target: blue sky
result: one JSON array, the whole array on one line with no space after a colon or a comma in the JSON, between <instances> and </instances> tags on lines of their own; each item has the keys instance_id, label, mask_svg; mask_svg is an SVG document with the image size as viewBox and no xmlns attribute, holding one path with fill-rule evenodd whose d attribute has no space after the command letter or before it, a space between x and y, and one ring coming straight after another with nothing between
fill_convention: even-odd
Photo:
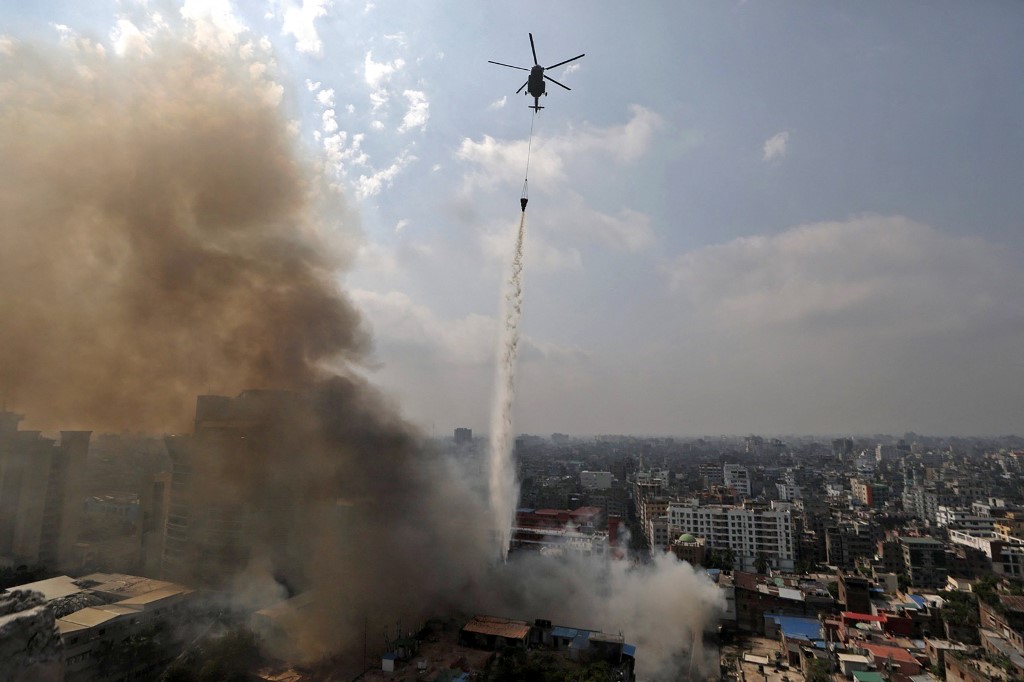
<instances>
[{"instance_id":1,"label":"blue sky","mask_svg":"<svg viewBox=\"0 0 1024 682\"><path fill-rule=\"evenodd\" d=\"M528 32L534 33L541 62L549 65L585 51L586 58L551 73L573 91L552 87L536 120L527 221L526 292L516 414L519 432L690 434L729 433L1003 433L1021 430L1024 324L1022 157L1024 8L1016 2L799 3L795 2L508 3L290 2L123 2L0 4L3 40L54 43L76 34L105 45L112 59L141 54L161 40L184 40L239 54L270 74L305 158L341 189L363 236L342 281L374 330L375 350L366 372L415 421L442 434L457 426L487 429L502 284L507 273L532 113L517 89L525 74L486 63L530 64Z\"/></svg>"}]
</instances>

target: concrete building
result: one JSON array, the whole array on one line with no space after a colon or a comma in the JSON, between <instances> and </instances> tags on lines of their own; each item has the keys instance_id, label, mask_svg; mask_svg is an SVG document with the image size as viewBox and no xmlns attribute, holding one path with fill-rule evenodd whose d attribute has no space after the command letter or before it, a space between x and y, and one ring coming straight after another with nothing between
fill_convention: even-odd
<instances>
[{"instance_id":1,"label":"concrete building","mask_svg":"<svg viewBox=\"0 0 1024 682\"><path fill-rule=\"evenodd\" d=\"M746 467L736 464L725 464L723 467L723 478L725 486L734 490L740 496L748 499L751 495L751 483L749 471Z\"/></svg>"},{"instance_id":2,"label":"concrete building","mask_svg":"<svg viewBox=\"0 0 1024 682\"><path fill-rule=\"evenodd\" d=\"M996 519L990 516L976 515L970 509L963 507L952 507L941 505L936 509L936 525L953 529L993 531Z\"/></svg>"},{"instance_id":3,"label":"concrete building","mask_svg":"<svg viewBox=\"0 0 1024 682\"><path fill-rule=\"evenodd\" d=\"M699 465L699 474L701 478L703 487L709 489L715 486L724 486L724 481L723 470L722 466L716 463L703 463Z\"/></svg>"},{"instance_id":4,"label":"concrete building","mask_svg":"<svg viewBox=\"0 0 1024 682\"><path fill-rule=\"evenodd\" d=\"M605 471L580 471L580 480L581 486L585 491L602 490L610 489L612 485L612 476L611 472Z\"/></svg>"},{"instance_id":5,"label":"concrete building","mask_svg":"<svg viewBox=\"0 0 1024 682\"><path fill-rule=\"evenodd\" d=\"M874 557L876 546L876 539L869 524L847 522L840 525L827 528L825 537L827 564L846 569L854 569L858 559L869 559Z\"/></svg>"},{"instance_id":6,"label":"concrete building","mask_svg":"<svg viewBox=\"0 0 1024 682\"><path fill-rule=\"evenodd\" d=\"M890 496L889 486L881 483L863 480L864 479L851 479L852 497L858 501L861 505L871 508L883 508L888 501Z\"/></svg>"},{"instance_id":7,"label":"concrete building","mask_svg":"<svg viewBox=\"0 0 1024 682\"><path fill-rule=\"evenodd\" d=\"M949 529L949 538L951 543L977 551L984 555L989 563L988 567L994 574L1020 579L1024 578L1024 540L1015 537L1000 535L992 531L976 530L963 530Z\"/></svg>"},{"instance_id":8,"label":"concrete building","mask_svg":"<svg viewBox=\"0 0 1024 682\"><path fill-rule=\"evenodd\" d=\"M736 569L755 572L760 556L764 557L773 569L787 571L793 570L795 563L794 525L791 510L765 509L761 506L700 505L695 499L687 502L674 502L669 504L666 511L671 534L677 535L685 533L704 538L708 549L731 549L736 557Z\"/></svg>"},{"instance_id":9,"label":"concrete building","mask_svg":"<svg viewBox=\"0 0 1024 682\"><path fill-rule=\"evenodd\" d=\"M457 444L467 444L472 443L473 437L471 428L456 428L454 431L454 442Z\"/></svg>"},{"instance_id":10,"label":"concrete building","mask_svg":"<svg viewBox=\"0 0 1024 682\"><path fill-rule=\"evenodd\" d=\"M0 412L0 555L16 563L41 564L50 568L60 568L72 563L80 523L81 482L91 431L62 431L59 444L52 439L44 438L39 431L23 431L17 427L23 416L5 410Z\"/></svg>"},{"instance_id":11,"label":"concrete building","mask_svg":"<svg viewBox=\"0 0 1024 682\"><path fill-rule=\"evenodd\" d=\"M172 462L171 487L165 531L161 575L164 579L205 588L222 588L247 565L251 548L246 526L258 511L265 519L276 516L272 505L287 503L265 498L253 500L227 494L232 491L212 488L220 478L216 473L226 460L264 460L270 447L288 448L289 433L283 417L304 410L300 395L287 391L250 390L235 398L207 395L197 397L195 422L193 434L168 436L165 443ZM264 528L259 535L260 541L269 546L287 546L287 537L268 537ZM277 534L287 534L286 524L275 524ZM282 507L280 515L284 517L289 511Z\"/></svg>"},{"instance_id":12,"label":"concrete building","mask_svg":"<svg viewBox=\"0 0 1024 682\"><path fill-rule=\"evenodd\" d=\"M671 543L669 548L681 561L685 561L694 566L702 566L704 562L706 545L704 538L698 538L690 534L684 533Z\"/></svg>"},{"instance_id":13,"label":"concrete building","mask_svg":"<svg viewBox=\"0 0 1024 682\"><path fill-rule=\"evenodd\" d=\"M930 537L900 537L899 541L903 551L905 568L912 587L925 588L944 589L947 582L948 572L946 565L945 548L942 542Z\"/></svg>"},{"instance_id":14,"label":"concrete building","mask_svg":"<svg viewBox=\"0 0 1024 682\"><path fill-rule=\"evenodd\" d=\"M797 500L802 497L802 492L799 486L790 482L781 482L776 484L777 494L779 500L788 501Z\"/></svg>"}]
</instances>

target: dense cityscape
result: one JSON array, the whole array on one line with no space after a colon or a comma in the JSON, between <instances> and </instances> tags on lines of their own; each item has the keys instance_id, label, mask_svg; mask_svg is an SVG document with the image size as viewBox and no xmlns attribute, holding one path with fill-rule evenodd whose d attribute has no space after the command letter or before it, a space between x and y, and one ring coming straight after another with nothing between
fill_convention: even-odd
<instances>
[{"instance_id":1,"label":"dense cityscape","mask_svg":"<svg viewBox=\"0 0 1024 682\"><path fill-rule=\"evenodd\" d=\"M1024 677L1024 506L1021 491L1024 438L937 438L908 433L898 437L728 437L682 438L518 436L514 455L521 491L511 538L510 564L529 560L538 581L549 566L584 561L635 572L666 561L692 567L703 588L714 588L699 632L665 629L678 648L666 679L895 682L1017 680ZM428 618L383 625L370 609L357 657L343 645L314 661L303 655L296 620L312 613L322 588L297 589L304 579L285 559L275 563L279 590L239 599L240 581L265 546L298 548L284 536L298 531L284 524L275 529L261 514L290 515L290 504L279 498L256 503L220 488L212 498L202 491L221 461L242 455L253 460L278 441L274 421L297 405L295 394L251 390L235 398L202 396L197 403L194 433L161 437L64 431L55 439L19 427L21 414L0 412L0 553L4 588L0 638L6 679L124 680L231 679L296 680L363 679L634 679L653 649L629 615L618 626L553 620L557 612L524 614L521 606L502 613L435 608ZM448 461L470 480L483 479L486 441L459 427L452 438L423 438L421 456ZM351 523L362 501L338 501L336 514Z\"/></svg>"}]
</instances>

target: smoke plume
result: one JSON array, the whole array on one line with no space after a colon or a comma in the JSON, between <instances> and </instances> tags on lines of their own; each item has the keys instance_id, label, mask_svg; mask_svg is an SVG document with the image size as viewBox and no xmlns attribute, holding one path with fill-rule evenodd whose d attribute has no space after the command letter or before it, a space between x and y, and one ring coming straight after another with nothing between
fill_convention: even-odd
<instances>
[{"instance_id":1,"label":"smoke plume","mask_svg":"<svg viewBox=\"0 0 1024 682\"><path fill-rule=\"evenodd\" d=\"M498 355L494 403L492 409L489 461L489 488L494 525L502 559L507 557L516 507L519 495L519 487L512 458L512 442L513 428L512 411L515 394L515 368L518 351L519 331L523 300L523 250L525 234L525 209L521 215L515 242L511 273L504 302L504 322Z\"/></svg>"},{"instance_id":2,"label":"smoke plume","mask_svg":"<svg viewBox=\"0 0 1024 682\"><path fill-rule=\"evenodd\" d=\"M422 447L420 434L400 417L396 408L352 371L370 344L360 316L338 285L350 252L352 217L305 158L261 71L245 60L167 39L135 57L116 58L84 40L69 52L6 42L0 53L0 212L4 220L0 267L0 397L41 427L188 431L197 394L233 395L252 388L289 389L250 396L258 438L184 436L171 447L200 448L204 465L191 492L190 509L240 509L245 519L246 569L223 579L234 584L235 596L259 602L269 594L310 590L316 597L287 630L286 653L305 659L360 650L368 626L373 653L382 625L401 619L411 628L424 617L456 611L559 620L572 625L622 631L640 646L641 665L657 672L715 617L715 589L687 567L666 558L643 570L589 558L559 561L530 557L495 563L494 522L507 533L517 497L510 459L512 378L521 290L521 223L504 361L507 392L499 402L503 430L489 501L454 463Z\"/></svg>"},{"instance_id":3,"label":"smoke plume","mask_svg":"<svg viewBox=\"0 0 1024 682\"><path fill-rule=\"evenodd\" d=\"M322 237L324 209L343 215L341 203L324 194L296 153L284 119L239 61L219 58L188 47L167 45L146 59L109 58L102 52L50 53L20 45L0 58L0 212L4 217L4 246L0 253L0 397L45 427L82 425L95 429L166 429L186 426L196 393L236 392L252 386L300 387L316 378L318 362L328 358L359 358L368 342L357 313L335 284L342 252Z\"/></svg>"}]
</instances>

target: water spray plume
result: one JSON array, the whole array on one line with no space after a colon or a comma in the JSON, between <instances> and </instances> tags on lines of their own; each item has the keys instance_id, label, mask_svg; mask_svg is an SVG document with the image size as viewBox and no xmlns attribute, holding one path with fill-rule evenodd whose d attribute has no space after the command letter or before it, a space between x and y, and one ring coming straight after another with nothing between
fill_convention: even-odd
<instances>
[{"instance_id":1,"label":"water spray plume","mask_svg":"<svg viewBox=\"0 0 1024 682\"><path fill-rule=\"evenodd\" d=\"M519 330L523 298L523 249L525 233L525 212L523 210L518 228L510 277L505 298L504 323L499 351L499 363L497 369L495 399L492 412L490 443L489 474L489 488L494 526L503 560L507 558L513 520L519 493L519 485L512 459L512 409L515 393L515 367L518 350Z\"/></svg>"}]
</instances>

